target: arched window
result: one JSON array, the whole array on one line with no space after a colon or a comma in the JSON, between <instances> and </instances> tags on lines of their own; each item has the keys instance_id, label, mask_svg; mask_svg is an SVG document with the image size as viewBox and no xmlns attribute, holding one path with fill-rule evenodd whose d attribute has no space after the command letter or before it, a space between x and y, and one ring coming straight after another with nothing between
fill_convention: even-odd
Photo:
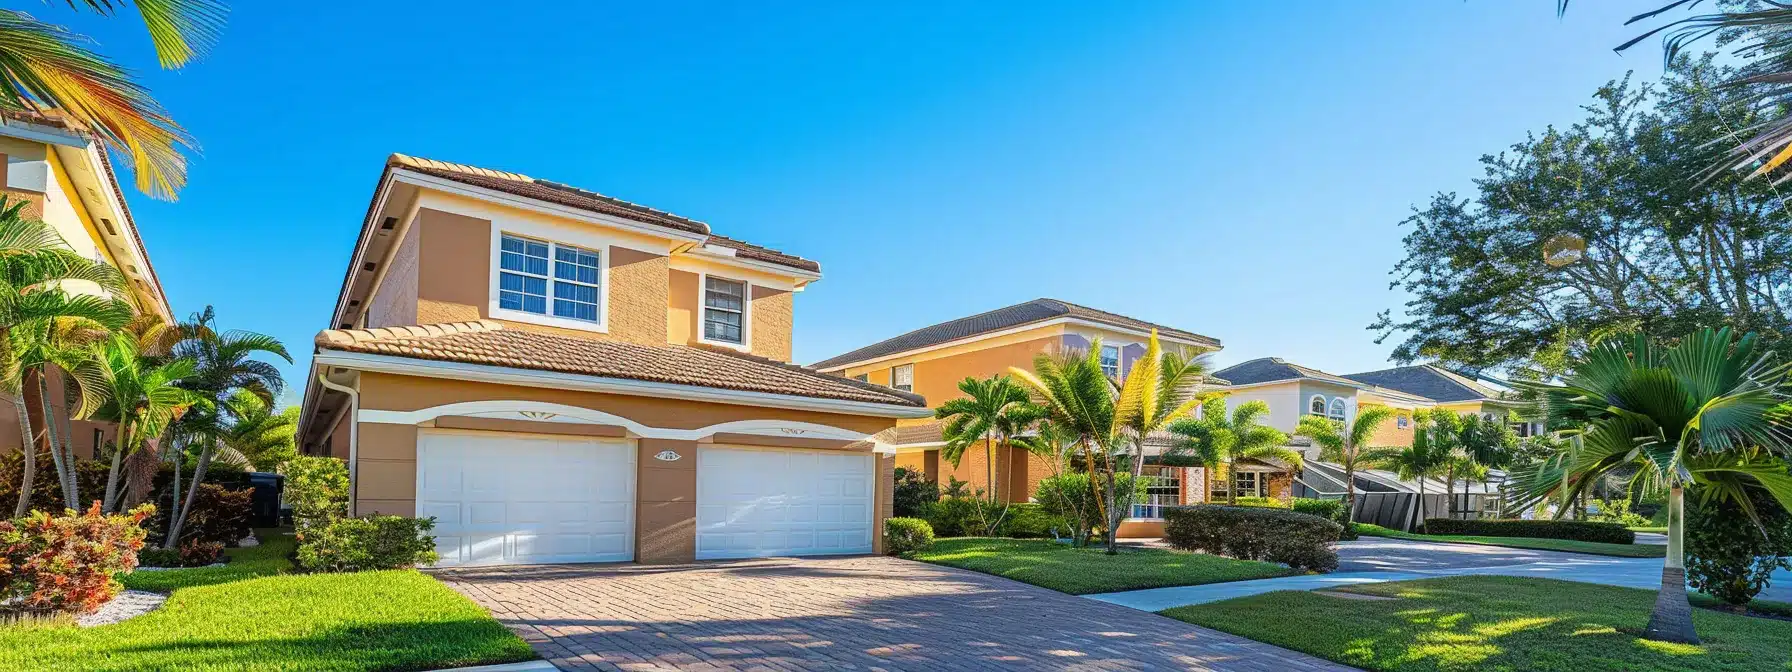
<instances>
[{"instance_id":1,"label":"arched window","mask_svg":"<svg viewBox=\"0 0 1792 672\"><path fill-rule=\"evenodd\" d=\"M1326 399L1321 395L1315 395L1310 399L1309 406L1309 414L1322 416L1326 415Z\"/></svg>"},{"instance_id":2,"label":"arched window","mask_svg":"<svg viewBox=\"0 0 1792 672\"><path fill-rule=\"evenodd\" d=\"M1344 400L1340 398L1336 398L1331 401L1328 417L1341 421L1345 419L1346 411L1346 406Z\"/></svg>"}]
</instances>

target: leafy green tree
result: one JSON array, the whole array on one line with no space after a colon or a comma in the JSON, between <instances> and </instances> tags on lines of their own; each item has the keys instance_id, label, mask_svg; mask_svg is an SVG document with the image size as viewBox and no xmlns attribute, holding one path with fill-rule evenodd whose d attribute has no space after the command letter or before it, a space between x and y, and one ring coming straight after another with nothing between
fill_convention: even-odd
<instances>
[{"instance_id":1,"label":"leafy green tree","mask_svg":"<svg viewBox=\"0 0 1792 672\"><path fill-rule=\"evenodd\" d=\"M1354 477L1363 456L1370 449L1366 444L1384 424L1396 414L1393 410L1384 406L1371 406L1359 412L1346 433L1344 422L1315 415L1302 415L1294 434L1307 437L1320 446L1322 459L1339 464L1344 471L1346 488L1345 507L1347 520L1356 511Z\"/></svg>"},{"instance_id":2,"label":"leafy green tree","mask_svg":"<svg viewBox=\"0 0 1792 672\"><path fill-rule=\"evenodd\" d=\"M1069 461L1081 464L1091 476L1087 481L1100 520L1110 520L1108 511L1115 505L1117 487L1112 452L1119 441L1119 428L1115 414L1116 388L1100 367L1098 341L1088 350L1075 350L1059 353L1041 353L1035 357L1033 371L1011 366L1010 374L1028 388L1035 401L1045 409L1045 419L1051 423L1072 448ZM1112 539L1114 528L1110 526L1108 536Z\"/></svg>"},{"instance_id":3,"label":"leafy green tree","mask_svg":"<svg viewBox=\"0 0 1792 672\"><path fill-rule=\"evenodd\" d=\"M958 383L958 388L965 396L949 400L936 409L936 418L947 421L942 431L946 443L940 454L957 468L968 447L981 442L985 449L989 502L1000 501L997 482L997 455L1007 455L1013 438L1045 415L1044 409L1032 403L1028 392L1008 376L998 375L985 379L968 377Z\"/></svg>"},{"instance_id":4,"label":"leafy green tree","mask_svg":"<svg viewBox=\"0 0 1792 672\"><path fill-rule=\"evenodd\" d=\"M1304 464L1302 454L1287 447L1289 436L1278 430L1261 424L1257 421L1270 411L1266 402L1256 400L1244 402L1227 414L1227 400L1221 396L1204 400L1199 417L1181 419L1169 426L1168 431L1177 438L1171 454L1178 457L1188 457L1219 472L1232 481L1227 488L1227 504L1236 504L1236 461L1243 459L1279 459L1298 468Z\"/></svg>"},{"instance_id":5,"label":"leafy green tree","mask_svg":"<svg viewBox=\"0 0 1792 672\"><path fill-rule=\"evenodd\" d=\"M1730 329L1701 329L1666 348L1643 334L1599 343L1562 378L1562 385L1524 384L1537 395L1544 414L1584 423L1585 431L1561 454L1535 467L1513 472L1511 488L1517 508L1554 495L1566 503L1621 466L1637 465L1632 486L1668 490L1668 543L1661 587L1644 637L1654 640L1697 643L1687 597L1684 551L1686 487L1697 486L1703 502L1731 501L1754 516L1750 492L1759 488L1784 509L1792 509L1792 474L1786 473L1792 449L1783 402L1788 391L1787 364L1777 363L1753 333L1734 338Z\"/></svg>"},{"instance_id":6,"label":"leafy green tree","mask_svg":"<svg viewBox=\"0 0 1792 672\"><path fill-rule=\"evenodd\" d=\"M172 198L185 183L185 160L179 150L194 143L126 69L89 49L93 41L19 11L0 9L0 60L7 65L0 69L0 109L21 110L51 109L97 135L133 167L139 190L158 198ZM108 15L133 3L142 17L163 68L180 68L202 54L216 38L226 13L223 3L209 0L69 0L68 7Z\"/></svg>"},{"instance_id":7,"label":"leafy green tree","mask_svg":"<svg viewBox=\"0 0 1792 672\"><path fill-rule=\"evenodd\" d=\"M1637 331L1674 339L1707 325L1726 324L1761 333L1767 347L1783 351L1792 326L1792 219L1771 184L1730 171L1703 182L1685 179L1709 162L1708 145L1728 143L1729 132L1774 119L1779 112L1756 105L1744 93L1719 86L1737 73L1709 62L1679 59L1657 85L1613 82L1599 89L1583 120L1566 128L1549 128L1481 160L1485 174L1468 197L1441 193L1405 221L1404 258L1393 269L1394 284L1412 295L1402 315L1384 312L1374 326L1384 339L1399 334L1394 360L1435 359L1467 368L1515 368L1515 377L1543 379L1560 372L1602 338ZM1550 251L1566 254L1546 261Z\"/></svg>"}]
</instances>

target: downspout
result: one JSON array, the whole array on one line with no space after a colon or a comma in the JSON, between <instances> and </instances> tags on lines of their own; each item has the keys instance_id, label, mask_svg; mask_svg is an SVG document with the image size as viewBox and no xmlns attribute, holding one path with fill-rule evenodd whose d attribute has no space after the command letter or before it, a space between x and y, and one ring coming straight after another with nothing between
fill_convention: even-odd
<instances>
[{"instance_id":1,"label":"downspout","mask_svg":"<svg viewBox=\"0 0 1792 672\"><path fill-rule=\"evenodd\" d=\"M348 468L350 483L348 507L348 515L352 517L356 515L358 451L358 418L359 396L358 389L331 382L321 370L317 380L324 388L346 394L349 398L348 417L344 420L350 423L348 454Z\"/></svg>"}]
</instances>

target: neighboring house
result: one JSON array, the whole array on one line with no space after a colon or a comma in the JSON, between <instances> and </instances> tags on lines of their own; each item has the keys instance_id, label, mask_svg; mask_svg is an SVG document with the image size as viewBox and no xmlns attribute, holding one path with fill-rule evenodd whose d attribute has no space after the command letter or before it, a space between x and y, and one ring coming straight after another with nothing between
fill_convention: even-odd
<instances>
[{"instance_id":1,"label":"neighboring house","mask_svg":"<svg viewBox=\"0 0 1792 672\"><path fill-rule=\"evenodd\" d=\"M716 235L703 223L569 186L505 172L393 154L384 168L358 233L328 330L319 333L299 431L301 451L348 461L353 513L431 516L443 565L619 561L686 562L694 559L877 552L882 549L881 521L891 512L894 424L929 415L920 395L824 374L789 363L795 295L822 275L813 261Z\"/></svg>"},{"instance_id":2,"label":"neighboring house","mask_svg":"<svg viewBox=\"0 0 1792 672\"><path fill-rule=\"evenodd\" d=\"M1465 414L1477 414L1487 419L1512 418L1512 427L1519 437L1524 438L1535 436L1543 431L1543 422L1521 420L1513 417L1521 408L1521 404L1508 391L1492 387L1474 378L1434 365L1406 366L1344 376L1362 383L1399 391L1433 400L1436 407L1447 408Z\"/></svg>"},{"instance_id":3,"label":"neighboring house","mask_svg":"<svg viewBox=\"0 0 1792 672\"><path fill-rule=\"evenodd\" d=\"M1220 341L1207 336L1054 299L1043 298L925 327L813 364L813 368L852 379L921 394L932 407L962 396L957 384L967 377L984 378L1009 372L1010 366L1030 370L1037 355L1087 349L1099 338L1103 365L1111 376L1122 377L1144 353L1151 331L1158 331L1161 348L1192 356L1221 349ZM941 458L942 422L931 420L901 420L895 438L898 466L913 469L944 486L953 478L984 489L989 481L985 451L981 444L968 448L957 466ZM1039 480L1052 475L1053 465L1016 447L995 455L997 491L1009 502L1023 502L1030 499ZM1154 495L1181 503L1181 485L1161 478Z\"/></svg>"},{"instance_id":4,"label":"neighboring house","mask_svg":"<svg viewBox=\"0 0 1792 672\"><path fill-rule=\"evenodd\" d=\"M0 112L0 168L4 168L2 193L9 204L24 200L26 216L40 219L56 230L71 249L87 258L106 261L124 275L129 299L143 312L171 322L174 318L100 139L55 117L16 110ZM91 459L116 436L113 423L72 420L69 442L79 458ZM17 415L12 404L0 404L0 453L17 450L22 442ZM29 420L41 446L47 446L40 393L34 383L24 387ZM68 416L62 376L52 368L49 400L59 418ZM86 281L69 281L63 285L65 291L105 296L99 285Z\"/></svg>"}]
</instances>

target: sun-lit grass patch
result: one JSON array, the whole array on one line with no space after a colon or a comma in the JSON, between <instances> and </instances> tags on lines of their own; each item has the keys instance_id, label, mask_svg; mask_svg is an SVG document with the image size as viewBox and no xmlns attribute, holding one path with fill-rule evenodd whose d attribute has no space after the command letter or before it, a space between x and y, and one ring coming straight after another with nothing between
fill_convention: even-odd
<instances>
[{"instance_id":1,"label":"sun-lit grass patch","mask_svg":"<svg viewBox=\"0 0 1792 672\"><path fill-rule=\"evenodd\" d=\"M1157 549L1125 548L1112 557L1099 548L1076 549L1050 540L965 537L940 539L926 550L904 556L911 559L992 574L1072 594L1088 594L1171 586L1192 585L1286 576L1300 572L1274 563L1236 560L1212 555Z\"/></svg>"},{"instance_id":2,"label":"sun-lit grass patch","mask_svg":"<svg viewBox=\"0 0 1792 672\"><path fill-rule=\"evenodd\" d=\"M1591 672L1609 670L1792 671L1792 623L1699 610L1693 615L1704 643L1698 646L1668 645L1639 639L1655 597L1651 591L1532 578L1489 576L1465 576L1417 581L1362 585L1332 590L1399 599L1378 601L1342 600L1304 592L1285 591L1169 610L1164 615L1371 670L1545 670Z\"/></svg>"},{"instance_id":3,"label":"sun-lit grass patch","mask_svg":"<svg viewBox=\"0 0 1792 672\"><path fill-rule=\"evenodd\" d=\"M1358 522L1357 529L1360 535L1407 540L1444 543L1458 543L1527 549L1557 551L1623 557L1657 558L1665 556L1665 546L1644 544L1618 544L1542 538L1475 536L1463 535L1435 535L1411 533Z\"/></svg>"}]
</instances>

